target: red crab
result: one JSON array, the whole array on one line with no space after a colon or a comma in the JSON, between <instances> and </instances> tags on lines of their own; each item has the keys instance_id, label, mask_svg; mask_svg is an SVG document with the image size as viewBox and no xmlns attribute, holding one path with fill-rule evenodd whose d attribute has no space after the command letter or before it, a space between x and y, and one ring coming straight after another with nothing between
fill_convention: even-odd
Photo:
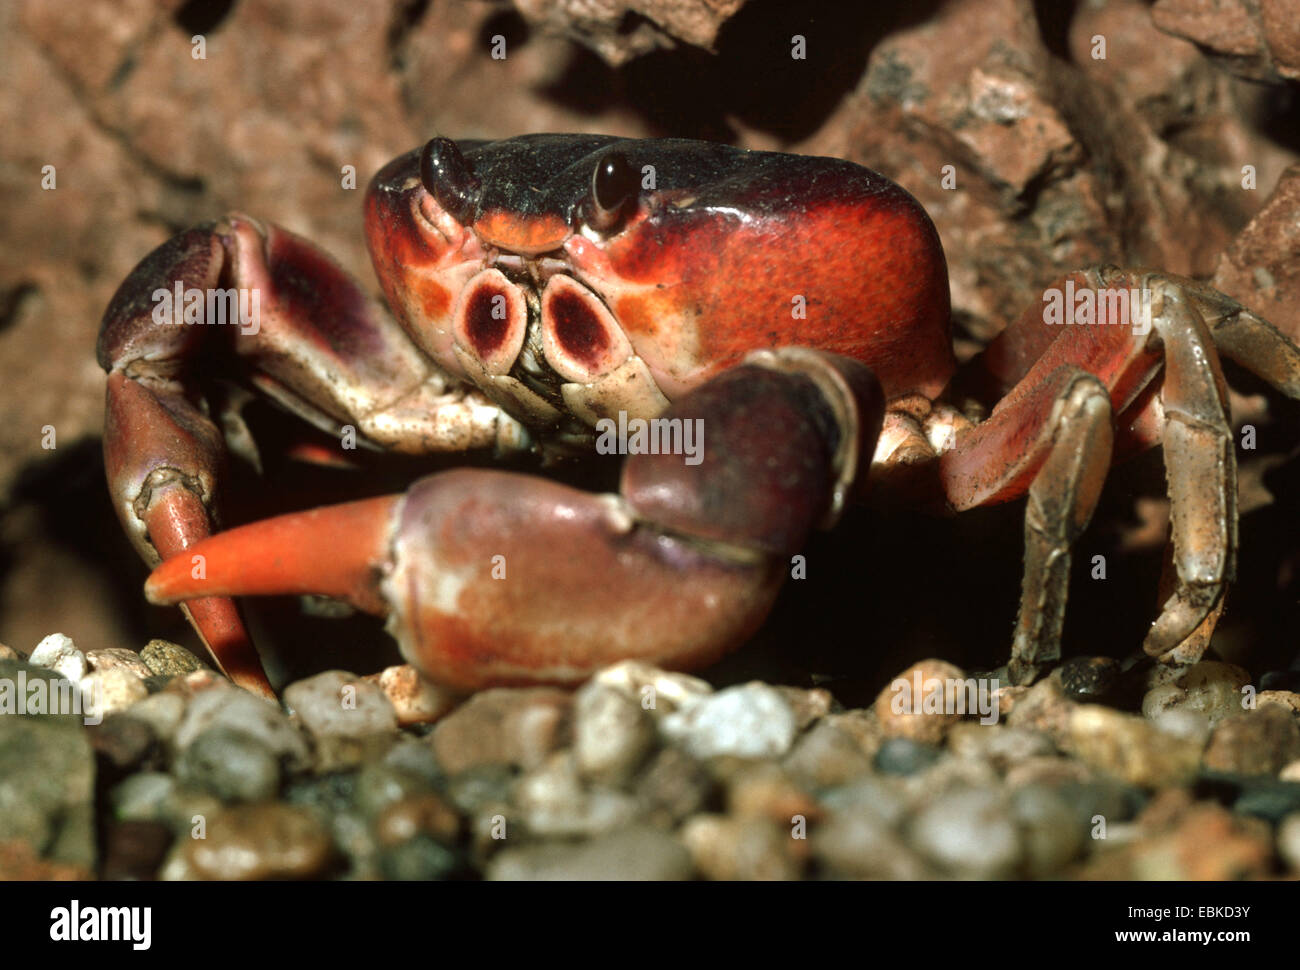
<instances>
[{"instance_id":1,"label":"red crab","mask_svg":"<svg viewBox=\"0 0 1300 970\"><path fill-rule=\"evenodd\" d=\"M154 603L183 603L205 643L238 684L271 693L230 596L314 592L383 616L407 659L431 679L466 688L533 681L576 682L610 661L635 657L672 667L701 666L741 643L765 620L790 559L814 527L832 525L845 503L866 492L952 512L1027 495L1024 582L1009 671L1015 683L1027 682L1058 657L1072 543L1088 523L1113 456L1163 442L1172 507L1171 591L1143 646L1160 660L1193 660L1204 648L1235 565L1237 482L1220 352L1300 399L1300 350L1264 320L1204 285L1160 273L1101 268L1069 275L959 373L951 350L946 262L933 224L914 198L882 176L843 160L749 151L699 142L549 134L461 144L439 137L383 167L366 193L367 234L374 266L395 320L308 240L237 214L181 233L146 257L119 288L103 319L97 354L108 375L105 451L110 486L122 523L154 570L145 591ZM487 470L446 471L417 481L405 494L300 512L211 535L222 484L224 440L199 391L199 367L211 359L230 360L246 382L321 429L396 452L591 448L612 427L704 433L696 455L632 453L623 466L620 494L595 495L529 475ZM245 298L244 324L221 326L206 314Z\"/></svg>"}]
</instances>

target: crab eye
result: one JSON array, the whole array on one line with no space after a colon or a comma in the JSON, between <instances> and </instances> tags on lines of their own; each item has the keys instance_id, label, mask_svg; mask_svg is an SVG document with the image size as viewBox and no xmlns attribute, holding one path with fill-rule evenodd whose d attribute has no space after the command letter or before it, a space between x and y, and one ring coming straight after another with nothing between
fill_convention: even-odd
<instances>
[{"instance_id":1,"label":"crab eye","mask_svg":"<svg viewBox=\"0 0 1300 970\"><path fill-rule=\"evenodd\" d=\"M604 229L612 227L618 220L625 204L637 193L639 186L638 174L623 152L612 151L605 154L596 165L592 180L590 222L595 228Z\"/></svg>"},{"instance_id":2,"label":"crab eye","mask_svg":"<svg viewBox=\"0 0 1300 970\"><path fill-rule=\"evenodd\" d=\"M467 224L472 220L481 192L481 182L453 140L443 137L436 137L428 142L422 152L420 162L420 176L425 189L430 192L441 207L462 224Z\"/></svg>"}]
</instances>

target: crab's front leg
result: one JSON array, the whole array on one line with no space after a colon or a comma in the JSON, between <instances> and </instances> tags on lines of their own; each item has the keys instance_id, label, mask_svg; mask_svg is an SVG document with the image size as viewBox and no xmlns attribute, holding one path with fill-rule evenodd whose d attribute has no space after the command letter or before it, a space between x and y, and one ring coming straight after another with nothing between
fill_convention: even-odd
<instances>
[{"instance_id":1,"label":"crab's front leg","mask_svg":"<svg viewBox=\"0 0 1300 970\"><path fill-rule=\"evenodd\" d=\"M106 469L115 508L136 548L150 564L181 554L213 531L221 496L225 443L202 395L204 383L215 377L242 377L316 425L332 432L350 424L362 443L407 452L457 451L486 445L523 446L526 437L519 425L479 395L462 390L425 357L344 271L308 242L274 226L264 229L246 217L234 215L223 221L196 227L171 239L145 258L122 284L105 313L98 344L98 359L108 373L105 440ZM233 603L224 597L205 597L186 604L192 622L220 665L242 686L269 696L270 686Z\"/></svg>"},{"instance_id":2,"label":"crab's front leg","mask_svg":"<svg viewBox=\"0 0 1300 970\"><path fill-rule=\"evenodd\" d=\"M701 446L688 453L634 454L625 462L619 495L596 495L527 475L475 470L444 472L421 480L403 495L284 516L222 533L193 547L208 563L205 579L194 579L184 558L166 562L151 575L145 592L153 602L174 603L193 596L323 592L387 616L405 657L433 679L468 689L503 683L580 681L608 662L637 658L679 669L704 665L741 642L762 622L772 603L789 556L800 548L810 530L833 519L859 481L859 456L870 455L883 416L883 397L872 374L861 364L827 354L792 350L758 354L679 399L661 418Z\"/></svg>"}]
</instances>

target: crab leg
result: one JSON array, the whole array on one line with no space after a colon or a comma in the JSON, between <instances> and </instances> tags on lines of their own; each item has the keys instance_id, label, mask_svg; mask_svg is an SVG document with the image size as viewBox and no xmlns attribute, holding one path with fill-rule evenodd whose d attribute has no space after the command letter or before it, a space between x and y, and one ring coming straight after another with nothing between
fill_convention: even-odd
<instances>
[{"instance_id":1,"label":"crab leg","mask_svg":"<svg viewBox=\"0 0 1300 970\"><path fill-rule=\"evenodd\" d=\"M870 452L884 409L879 387L862 365L823 354L793 351L755 356L755 362L728 371L678 400L662 418L703 430L701 461L691 465L682 454L634 454L625 462L620 495L595 495L535 477L495 471L457 470L422 478L402 496L281 517L214 536L189 550L208 559L207 577L196 579L183 560L166 561L150 578L145 591L153 602L172 603L197 595L237 595L326 590L366 609L387 611L390 628L408 660L436 681L467 688L519 682L577 682L614 660L638 658L672 667L701 666L745 640L766 617L788 562L813 527L826 523L857 479L857 455ZM331 549L331 563L293 546ZM249 552L271 550L254 568L247 565Z\"/></svg>"},{"instance_id":2,"label":"crab leg","mask_svg":"<svg viewBox=\"0 0 1300 970\"><path fill-rule=\"evenodd\" d=\"M106 468L118 515L138 551L149 564L177 556L198 572L207 565L182 554L215 530L226 450L220 431L202 400L203 380L218 376L243 377L318 427L336 434L351 425L359 443L414 453L456 451L483 446L522 447L527 439L519 425L477 394L459 388L417 349L397 324L388 318L334 262L306 241L273 226L264 229L246 217L231 215L226 221L194 227L163 244L140 263L118 290L106 311L98 348L99 362L109 372L105 432ZM220 665L240 685L269 697L272 691L232 602L210 596L187 603L188 616ZM228 375L213 373L217 364L234 364Z\"/></svg>"}]
</instances>

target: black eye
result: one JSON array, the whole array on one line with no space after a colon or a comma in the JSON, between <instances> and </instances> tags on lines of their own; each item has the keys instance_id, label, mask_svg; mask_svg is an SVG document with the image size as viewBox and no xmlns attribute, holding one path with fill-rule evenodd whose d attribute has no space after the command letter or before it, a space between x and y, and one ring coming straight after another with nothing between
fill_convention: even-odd
<instances>
[{"instance_id":1,"label":"black eye","mask_svg":"<svg viewBox=\"0 0 1300 970\"><path fill-rule=\"evenodd\" d=\"M444 137L436 137L429 141L423 150L420 161L420 176L425 189L431 193L442 208L464 225L473 220L481 191L481 182L454 141Z\"/></svg>"},{"instance_id":2,"label":"black eye","mask_svg":"<svg viewBox=\"0 0 1300 970\"><path fill-rule=\"evenodd\" d=\"M637 194L639 187L638 173L623 153L612 150L600 159L593 174L592 185L592 224L598 228L607 228L616 223L626 202Z\"/></svg>"}]
</instances>

